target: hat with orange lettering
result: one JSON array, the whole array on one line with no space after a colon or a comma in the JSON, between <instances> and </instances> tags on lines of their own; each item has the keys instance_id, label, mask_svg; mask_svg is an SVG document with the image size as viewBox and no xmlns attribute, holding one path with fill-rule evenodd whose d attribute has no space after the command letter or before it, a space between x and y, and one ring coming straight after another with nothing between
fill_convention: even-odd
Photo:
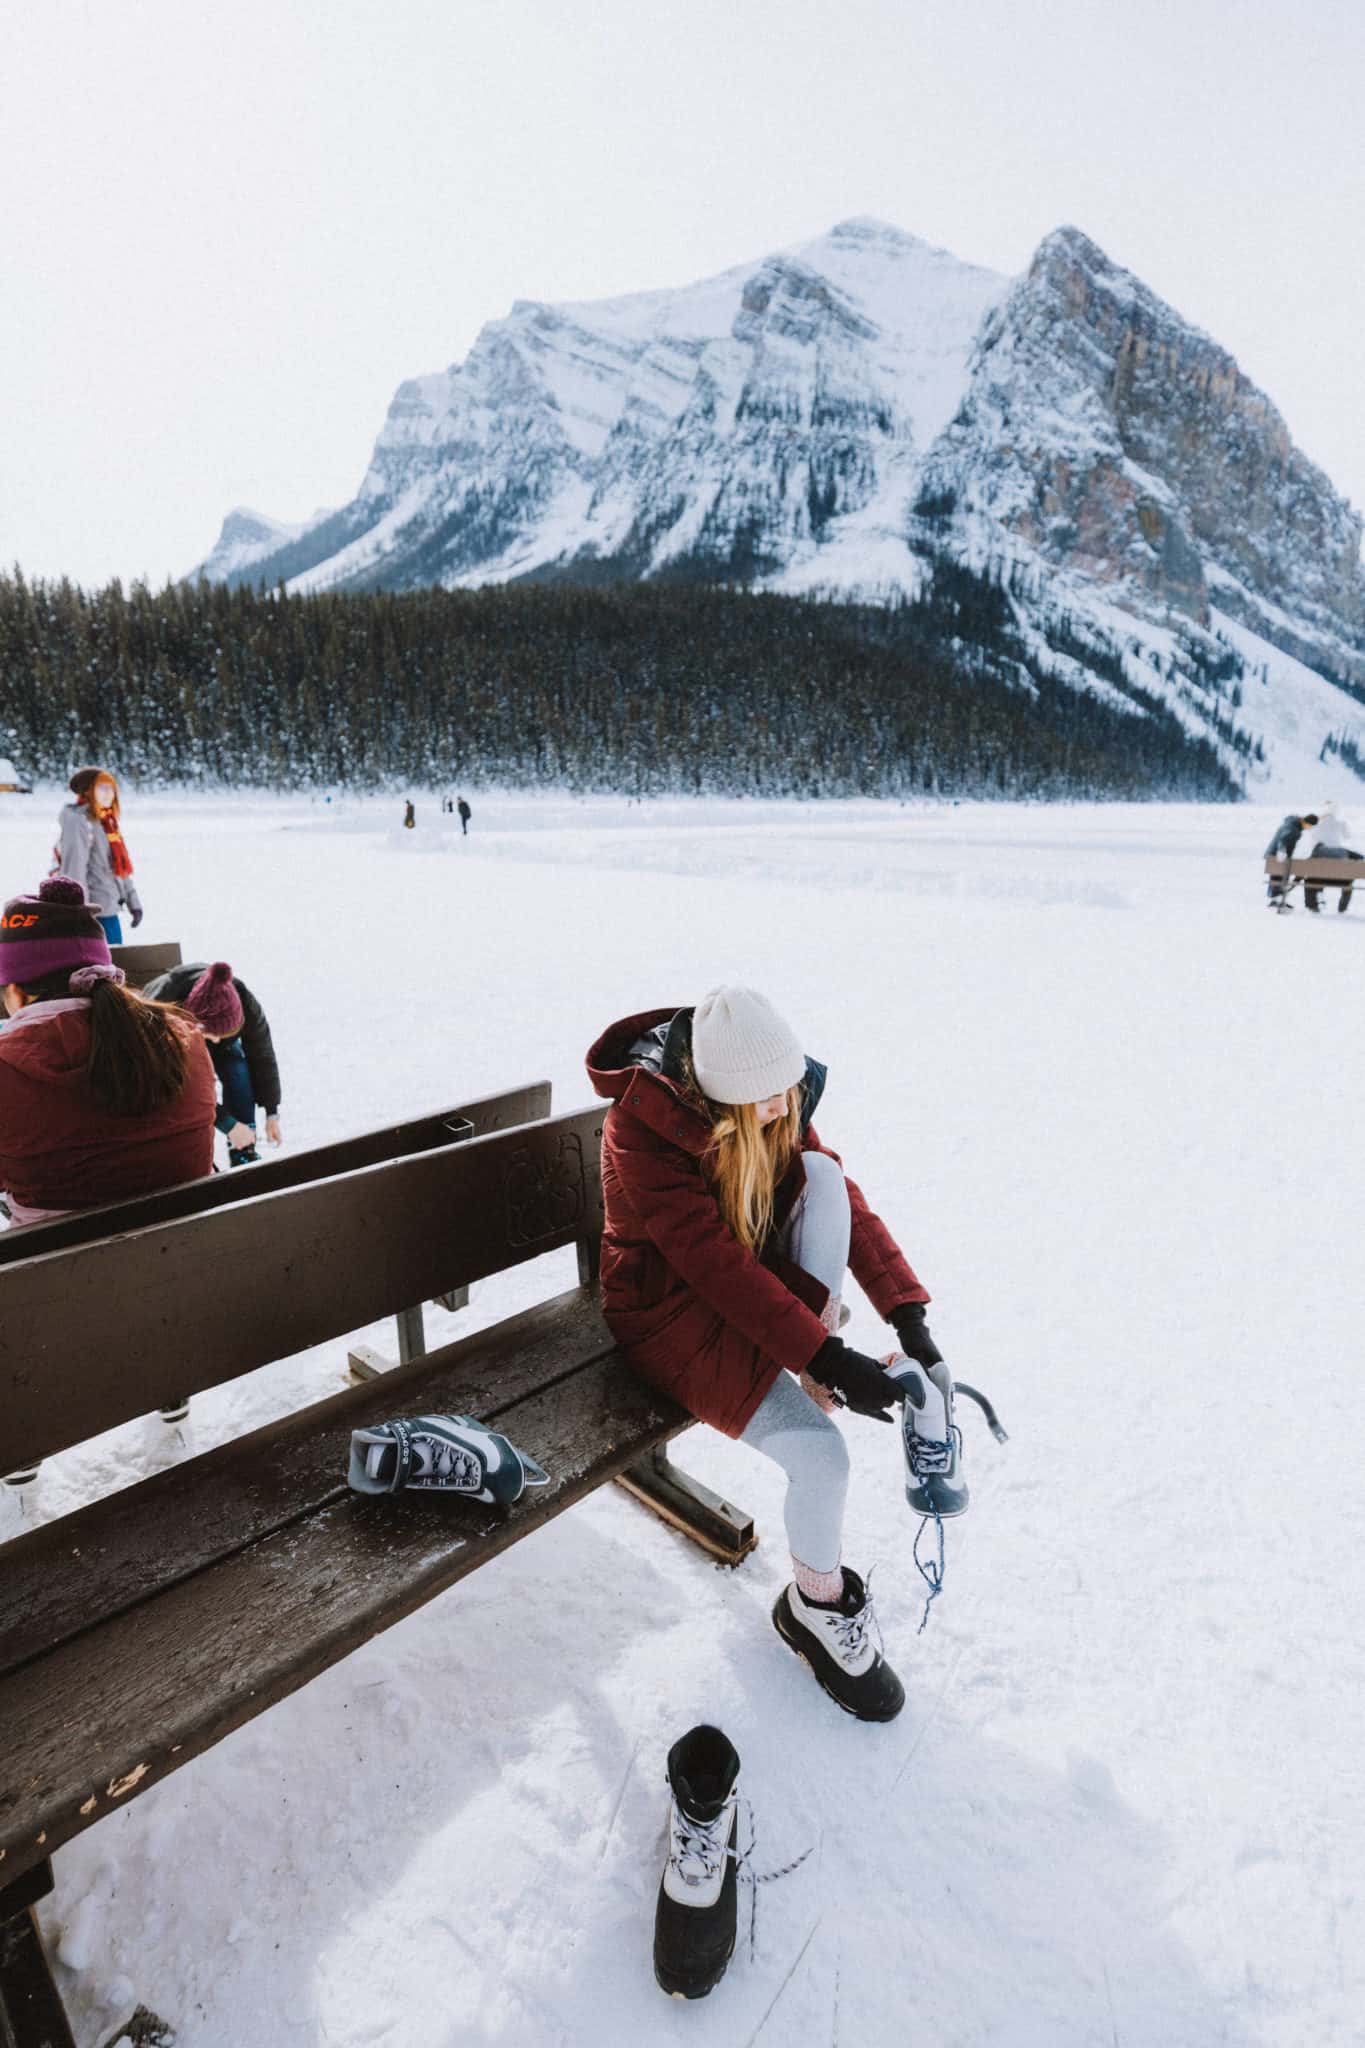
<instances>
[{"instance_id":1,"label":"hat with orange lettering","mask_svg":"<svg viewBox=\"0 0 1365 2048\"><path fill-rule=\"evenodd\" d=\"M64 969L74 969L86 965L112 965L108 941L94 905L88 903L79 881L59 874L44 881L35 895L17 897L6 903L0 921L0 985L15 983L26 987Z\"/></svg>"}]
</instances>

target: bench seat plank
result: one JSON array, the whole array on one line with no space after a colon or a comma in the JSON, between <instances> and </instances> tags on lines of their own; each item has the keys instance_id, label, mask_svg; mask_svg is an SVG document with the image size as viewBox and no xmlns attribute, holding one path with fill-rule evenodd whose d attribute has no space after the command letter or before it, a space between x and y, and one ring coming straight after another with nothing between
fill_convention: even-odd
<instances>
[{"instance_id":1,"label":"bench seat plank","mask_svg":"<svg viewBox=\"0 0 1365 2048\"><path fill-rule=\"evenodd\" d=\"M594 1357L566 1379L514 1402L499 1416L500 1427L544 1464L552 1480L507 1510L415 1494L371 1500L347 1493L140 1603L134 1612L100 1622L0 1679L0 1721L10 1768L0 1759L0 1883L11 1880L135 1792L164 1777L615 1475L687 1424L685 1414L658 1397L613 1354ZM451 1665L458 1666L462 1645L452 1635Z\"/></svg>"},{"instance_id":2,"label":"bench seat plank","mask_svg":"<svg viewBox=\"0 0 1365 2048\"><path fill-rule=\"evenodd\" d=\"M1344 884L1365 879L1365 860L1337 859L1323 857L1286 860L1280 857L1266 856L1265 861L1265 872L1272 877L1338 884Z\"/></svg>"},{"instance_id":3,"label":"bench seat plank","mask_svg":"<svg viewBox=\"0 0 1365 2048\"><path fill-rule=\"evenodd\" d=\"M68 1637L122 1612L348 1493L344 1478L350 1430L397 1415L430 1412L470 1412L492 1422L517 1400L616 1348L592 1293L577 1288L360 1386L353 1386L11 1540L0 1553L0 1673L9 1672Z\"/></svg>"}]
</instances>

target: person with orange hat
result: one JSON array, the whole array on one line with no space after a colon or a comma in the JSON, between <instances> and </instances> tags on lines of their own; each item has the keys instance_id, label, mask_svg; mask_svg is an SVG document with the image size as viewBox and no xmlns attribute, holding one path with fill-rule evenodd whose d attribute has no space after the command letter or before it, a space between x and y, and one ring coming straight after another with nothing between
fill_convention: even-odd
<instances>
[{"instance_id":1,"label":"person with orange hat","mask_svg":"<svg viewBox=\"0 0 1365 2048\"><path fill-rule=\"evenodd\" d=\"M87 900L93 905L111 945L123 943L120 909L127 908L133 930L139 926L145 913L133 881L133 865L120 825L119 791L113 775L104 768L89 766L78 769L68 783L76 801L63 807L59 819L59 843L54 852L54 871L81 881Z\"/></svg>"}]
</instances>

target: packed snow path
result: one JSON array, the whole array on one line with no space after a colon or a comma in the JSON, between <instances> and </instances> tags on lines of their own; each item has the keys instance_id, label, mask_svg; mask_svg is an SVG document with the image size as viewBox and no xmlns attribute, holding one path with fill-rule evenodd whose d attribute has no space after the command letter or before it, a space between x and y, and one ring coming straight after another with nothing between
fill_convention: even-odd
<instances>
[{"instance_id":1,"label":"packed snow path","mask_svg":"<svg viewBox=\"0 0 1365 2048\"><path fill-rule=\"evenodd\" d=\"M46 1921L83 2048L103 2043L139 2001L177 2026L180 2048L529 2044L1023 2048L1348 2048L1365 2011L1358 1708L1365 1677L1359 1393L1365 908L1273 919L1261 905L1260 852L1279 810L583 804L477 795L468 841L419 794L416 833L397 831L403 805L128 797L126 825L148 914L140 935L236 963L267 1002L284 1066L286 1137L301 1145L545 1073L565 1109L586 1099L581 1053L606 1020L740 977L766 988L832 1070L820 1122L934 1291L933 1327L954 1367L994 1395L1013 1440L1003 1451L965 1410L972 1511L949 1531L948 1587L924 1636L892 1431L853 1419L848 1561L870 1567L908 1708L886 1729L846 1722L776 1639L767 1612L785 1573L777 1479L757 1457L698 1430L684 1462L756 1514L764 1541L737 1574L718 1569L615 1489L598 1495L59 1853ZM757 1946L696 2009L663 1999L649 1970L669 1741L699 1718L726 1728L756 1810L760 1870L816 1852L759 1900ZM199 1448L342 1380L340 1345L195 1402ZM45 1474L38 1512L59 1513L168 1454L159 1422L72 1451ZM7 895L44 872L58 797L48 792L0 811ZM428 1313L433 1343L571 1281L566 1257L481 1288L464 1318ZM891 1341L859 1296L849 1337L865 1349Z\"/></svg>"}]
</instances>

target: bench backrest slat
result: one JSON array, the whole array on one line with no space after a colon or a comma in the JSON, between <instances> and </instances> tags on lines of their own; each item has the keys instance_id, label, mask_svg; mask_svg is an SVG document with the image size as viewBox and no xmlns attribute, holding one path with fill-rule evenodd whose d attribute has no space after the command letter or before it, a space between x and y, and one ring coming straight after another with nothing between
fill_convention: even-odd
<instances>
[{"instance_id":1,"label":"bench backrest slat","mask_svg":"<svg viewBox=\"0 0 1365 2048\"><path fill-rule=\"evenodd\" d=\"M0 1275L0 1471L15 1468L164 1405L351 1331L403 1308L572 1243L594 1247L602 1228L600 1149L603 1111L599 1107L479 1138L217 1210L23 1261Z\"/></svg>"},{"instance_id":2,"label":"bench backrest slat","mask_svg":"<svg viewBox=\"0 0 1365 2048\"><path fill-rule=\"evenodd\" d=\"M131 944L112 946L111 953L114 964L122 968L128 984L136 988L143 988L151 979L182 965L182 952L178 942Z\"/></svg>"},{"instance_id":3,"label":"bench backrest slat","mask_svg":"<svg viewBox=\"0 0 1365 2048\"><path fill-rule=\"evenodd\" d=\"M106 1205L46 1223L0 1233L0 1267L110 1235L178 1219L385 1161L409 1156L453 1142L468 1124L476 1136L542 1118L550 1114L550 1083L541 1081L416 1119L321 1146L288 1152L251 1167L207 1176L128 1201Z\"/></svg>"}]
</instances>

